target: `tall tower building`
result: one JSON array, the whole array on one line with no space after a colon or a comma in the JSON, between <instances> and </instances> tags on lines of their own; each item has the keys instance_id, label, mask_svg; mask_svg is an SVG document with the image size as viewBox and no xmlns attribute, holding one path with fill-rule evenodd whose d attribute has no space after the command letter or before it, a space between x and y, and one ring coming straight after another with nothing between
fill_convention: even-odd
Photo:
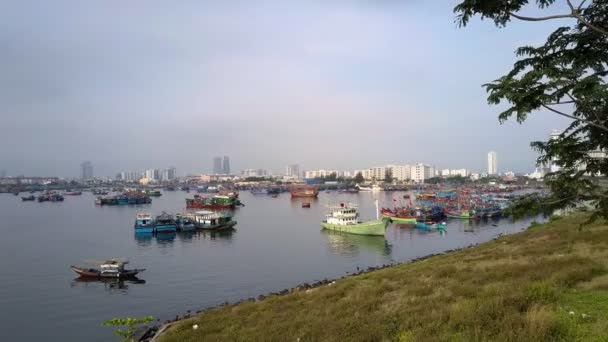
<instances>
[{"instance_id":1,"label":"tall tower building","mask_svg":"<svg viewBox=\"0 0 608 342\"><path fill-rule=\"evenodd\" d=\"M81 179L86 180L92 179L93 177L93 167L91 162L89 161L84 161L81 165Z\"/></svg>"},{"instance_id":2,"label":"tall tower building","mask_svg":"<svg viewBox=\"0 0 608 342\"><path fill-rule=\"evenodd\" d=\"M223 156L222 168L223 172L222 173L227 175L231 174L230 171L230 161L228 156Z\"/></svg>"},{"instance_id":3,"label":"tall tower building","mask_svg":"<svg viewBox=\"0 0 608 342\"><path fill-rule=\"evenodd\" d=\"M498 173L497 170L497 155L495 151L490 151L488 154L488 175L495 175Z\"/></svg>"},{"instance_id":4,"label":"tall tower building","mask_svg":"<svg viewBox=\"0 0 608 342\"><path fill-rule=\"evenodd\" d=\"M557 163L558 159L554 156L551 160L549 167L551 173L552 172L557 172L561 170L561 168ZM562 133L558 130L552 130L550 134L550 140L557 140L561 134Z\"/></svg>"},{"instance_id":5,"label":"tall tower building","mask_svg":"<svg viewBox=\"0 0 608 342\"><path fill-rule=\"evenodd\" d=\"M220 157L214 157L213 160L213 174L221 174L223 173L223 169L222 158Z\"/></svg>"},{"instance_id":6,"label":"tall tower building","mask_svg":"<svg viewBox=\"0 0 608 342\"><path fill-rule=\"evenodd\" d=\"M299 165L297 164L286 165L286 176L288 177L292 177L299 178L300 176L300 172Z\"/></svg>"}]
</instances>

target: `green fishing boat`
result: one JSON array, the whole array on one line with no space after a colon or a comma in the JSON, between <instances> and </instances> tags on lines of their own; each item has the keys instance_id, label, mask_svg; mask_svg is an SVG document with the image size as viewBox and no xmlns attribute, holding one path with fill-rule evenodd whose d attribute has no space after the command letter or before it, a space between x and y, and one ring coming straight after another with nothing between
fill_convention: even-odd
<instances>
[{"instance_id":1,"label":"green fishing boat","mask_svg":"<svg viewBox=\"0 0 608 342\"><path fill-rule=\"evenodd\" d=\"M339 205L329 207L329 212L326 216L326 220L321 223L321 226L325 229L353 234L364 235L385 235L386 229L390 222L388 219L368 221L369 222L362 222L358 220L359 215L357 207L349 203L342 203Z\"/></svg>"}]
</instances>

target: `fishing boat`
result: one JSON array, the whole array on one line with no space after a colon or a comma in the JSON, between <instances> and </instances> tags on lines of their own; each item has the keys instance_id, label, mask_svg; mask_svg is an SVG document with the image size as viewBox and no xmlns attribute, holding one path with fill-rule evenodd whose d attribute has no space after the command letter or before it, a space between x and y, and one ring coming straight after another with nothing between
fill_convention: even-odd
<instances>
[{"instance_id":1,"label":"fishing boat","mask_svg":"<svg viewBox=\"0 0 608 342\"><path fill-rule=\"evenodd\" d=\"M138 213L136 216L134 227L136 233L150 233L154 232L154 221L152 218L151 214L147 213Z\"/></svg>"},{"instance_id":2,"label":"fishing boat","mask_svg":"<svg viewBox=\"0 0 608 342\"><path fill-rule=\"evenodd\" d=\"M264 188L251 188L250 191L251 194L254 195L267 195L268 193L268 189Z\"/></svg>"},{"instance_id":3,"label":"fishing boat","mask_svg":"<svg viewBox=\"0 0 608 342\"><path fill-rule=\"evenodd\" d=\"M187 217L193 222L196 228L201 229L212 230L216 230L229 229L235 226L237 222L232 220L232 216L230 214L223 212L202 211L198 211L191 214L184 215Z\"/></svg>"},{"instance_id":4,"label":"fishing boat","mask_svg":"<svg viewBox=\"0 0 608 342\"><path fill-rule=\"evenodd\" d=\"M425 229L432 229L445 230L446 228L446 224L445 222L437 223L439 222L427 221L422 221L420 222L416 222L415 226L416 228Z\"/></svg>"},{"instance_id":5,"label":"fishing boat","mask_svg":"<svg viewBox=\"0 0 608 342\"><path fill-rule=\"evenodd\" d=\"M145 193L147 196L154 197L159 197L163 194L158 190L146 190Z\"/></svg>"},{"instance_id":6,"label":"fishing boat","mask_svg":"<svg viewBox=\"0 0 608 342\"><path fill-rule=\"evenodd\" d=\"M446 210L445 213L448 218L463 219L470 219L475 217L475 213L469 210L464 210L456 211Z\"/></svg>"},{"instance_id":7,"label":"fishing boat","mask_svg":"<svg viewBox=\"0 0 608 342\"><path fill-rule=\"evenodd\" d=\"M181 214L177 214L176 217L177 230L183 232L196 230L196 226L191 218L187 215Z\"/></svg>"},{"instance_id":8,"label":"fishing boat","mask_svg":"<svg viewBox=\"0 0 608 342\"><path fill-rule=\"evenodd\" d=\"M389 218L393 223L415 224L417 221L417 217L410 212L407 208L398 208L392 209L384 208L380 211L383 218Z\"/></svg>"},{"instance_id":9,"label":"fishing boat","mask_svg":"<svg viewBox=\"0 0 608 342\"><path fill-rule=\"evenodd\" d=\"M82 195L82 192L80 191L67 191L63 193L63 195L70 196L77 196Z\"/></svg>"},{"instance_id":10,"label":"fishing boat","mask_svg":"<svg viewBox=\"0 0 608 342\"><path fill-rule=\"evenodd\" d=\"M21 197L22 201L33 201L35 200L35 196L33 195L32 195L25 197Z\"/></svg>"},{"instance_id":11,"label":"fishing boat","mask_svg":"<svg viewBox=\"0 0 608 342\"><path fill-rule=\"evenodd\" d=\"M242 204L238 198L234 196L221 195L217 195L212 197L203 197L196 195L191 199L186 199L186 209L206 209L219 210L234 209Z\"/></svg>"},{"instance_id":12,"label":"fishing boat","mask_svg":"<svg viewBox=\"0 0 608 342\"><path fill-rule=\"evenodd\" d=\"M290 193L292 198L314 198L318 197L318 188L313 186L305 185L296 185L292 187L291 186Z\"/></svg>"},{"instance_id":13,"label":"fishing boat","mask_svg":"<svg viewBox=\"0 0 608 342\"><path fill-rule=\"evenodd\" d=\"M363 222L358 220L359 217L358 208L350 203L339 203L341 205L329 206L329 212L326 216L326 220L321 223L321 226L325 229L337 231L346 233L362 235L384 235L387 227L390 222L389 220L380 220L377 213L377 219L373 221Z\"/></svg>"},{"instance_id":14,"label":"fishing boat","mask_svg":"<svg viewBox=\"0 0 608 342\"><path fill-rule=\"evenodd\" d=\"M98 265L98 268L86 267L81 267L73 265L69 267L81 277L92 278L133 278L139 273L145 271L145 269L125 269L124 266L128 264L128 260L109 259L111 260L99 261L90 261L86 263Z\"/></svg>"},{"instance_id":15,"label":"fishing boat","mask_svg":"<svg viewBox=\"0 0 608 342\"><path fill-rule=\"evenodd\" d=\"M158 233L173 232L177 231L177 225L174 217L170 214L163 212L162 214L157 216L154 220L154 232Z\"/></svg>"},{"instance_id":16,"label":"fishing boat","mask_svg":"<svg viewBox=\"0 0 608 342\"><path fill-rule=\"evenodd\" d=\"M38 202L47 202L45 201L54 202L59 202L64 201L64 197L61 195L57 193L53 192L46 192L38 196Z\"/></svg>"}]
</instances>

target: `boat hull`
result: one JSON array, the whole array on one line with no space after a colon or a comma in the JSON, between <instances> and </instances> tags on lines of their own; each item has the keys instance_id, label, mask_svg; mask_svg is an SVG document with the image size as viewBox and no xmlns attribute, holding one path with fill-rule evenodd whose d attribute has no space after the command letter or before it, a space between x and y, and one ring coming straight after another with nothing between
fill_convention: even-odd
<instances>
[{"instance_id":1,"label":"boat hull","mask_svg":"<svg viewBox=\"0 0 608 342\"><path fill-rule=\"evenodd\" d=\"M86 278L98 278L96 279L104 278L134 278L138 274L146 270L145 269L141 269L125 270L115 275L114 274L110 276L101 274L98 270L87 269L75 266L71 266L71 269L81 277Z\"/></svg>"},{"instance_id":2,"label":"boat hull","mask_svg":"<svg viewBox=\"0 0 608 342\"><path fill-rule=\"evenodd\" d=\"M236 221L229 221L224 223L213 225L204 225L200 224L196 227L197 229L206 230L219 230L230 229L234 227L237 223Z\"/></svg>"},{"instance_id":3,"label":"boat hull","mask_svg":"<svg viewBox=\"0 0 608 342\"><path fill-rule=\"evenodd\" d=\"M347 233L351 234L364 235L385 235L387 223L381 220L367 222L350 225L343 225L331 224L324 222L320 225L325 229Z\"/></svg>"},{"instance_id":4,"label":"boat hull","mask_svg":"<svg viewBox=\"0 0 608 342\"><path fill-rule=\"evenodd\" d=\"M177 228L177 225L175 224L171 224L167 225L156 225L154 228L155 232L161 233L170 232L176 232Z\"/></svg>"},{"instance_id":5,"label":"boat hull","mask_svg":"<svg viewBox=\"0 0 608 342\"><path fill-rule=\"evenodd\" d=\"M386 214L382 214L383 217L386 218L390 219L393 223L415 224L417 221L416 217L400 217L392 215Z\"/></svg>"},{"instance_id":6,"label":"boat hull","mask_svg":"<svg viewBox=\"0 0 608 342\"><path fill-rule=\"evenodd\" d=\"M152 226L135 226L134 229L136 233L153 233L154 231L154 227Z\"/></svg>"}]
</instances>

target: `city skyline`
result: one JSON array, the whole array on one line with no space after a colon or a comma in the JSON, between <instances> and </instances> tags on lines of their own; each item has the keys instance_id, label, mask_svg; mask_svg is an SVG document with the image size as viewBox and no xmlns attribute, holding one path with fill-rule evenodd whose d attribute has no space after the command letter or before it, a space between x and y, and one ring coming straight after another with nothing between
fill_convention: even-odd
<instances>
[{"instance_id":1,"label":"city skyline","mask_svg":"<svg viewBox=\"0 0 608 342\"><path fill-rule=\"evenodd\" d=\"M512 122L498 123L498 107L488 106L483 85L508 70L517 57L507 52L524 43L541 43L552 26L546 22L528 26L524 23L503 30L474 21L465 31L457 29L450 4L429 2L324 2L286 3L272 0L263 8L247 2L188 2L175 5L133 3L129 7L106 2L79 4L61 0L30 6L25 2L11 2L7 8L0 37L8 48L0 63L2 93L4 134L0 138L0 159L8 174L75 176L81 160L94 159L96 175L111 176L119 169L141 169L149 165L173 164L185 174L211 170L216 148L208 148L208 141L222 146L222 153L233 157L233 170L262 166L277 173L294 159L304 168L355 169L364 165L422 161L440 167L460 164L474 170L485 170L484 154L492 147L501 157L501 168L528 173L537 154L529 146L530 141L546 139L546 131L565 127L569 120L547 113L534 114L522 125ZM127 137L138 144L109 144ZM33 26L22 20L19 12L38 23ZM201 143L201 127L205 127L205 144ZM237 19L229 23L218 19L227 17ZM402 124L411 129L389 129ZM19 141L19 151L8 147ZM363 140L361 132L374 133ZM471 74L469 66L475 64L476 72ZM112 122L112 130L101 128Z\"/></svg>"}]
</instances>

